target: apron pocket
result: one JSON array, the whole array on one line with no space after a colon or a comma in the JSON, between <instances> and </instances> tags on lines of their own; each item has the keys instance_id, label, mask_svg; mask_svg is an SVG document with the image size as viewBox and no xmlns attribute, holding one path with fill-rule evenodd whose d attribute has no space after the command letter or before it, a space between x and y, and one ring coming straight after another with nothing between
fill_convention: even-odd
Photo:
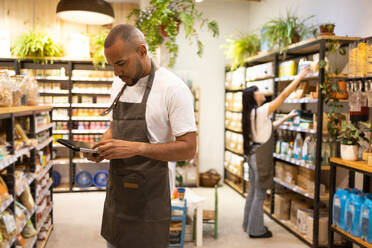
<instances>
[{"instance_id":1,"label":"apron pocket","mask_svg":"<svg viewBox=\"0 0 372 248\"><path fill-rule=\"evenodd\" d=\"M113 192L116 209L118 215L122 215L124 217L143 217L146 203L145 190L145 181L143 177L137 173L133 172L131 174L125 175L113 175Z\"/></svg>"}]
</instances>

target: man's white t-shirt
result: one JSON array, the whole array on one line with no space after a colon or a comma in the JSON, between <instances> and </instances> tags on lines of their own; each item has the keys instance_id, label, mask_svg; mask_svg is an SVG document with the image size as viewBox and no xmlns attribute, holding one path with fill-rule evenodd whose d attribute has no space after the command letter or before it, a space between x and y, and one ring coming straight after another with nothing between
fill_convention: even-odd
<instances>
[{"instance_id":1,"label":"man's white t-shirt","mask_svg":"<svg viewBox=\"0 0 372 248\"><path fill-rule=\"evenodd\" d=\"M194 132L197 130L195 120L193 102L193 97L190 90L184 82L174 74L168 70L161 67L156 71L152 88L147 101L146 120L148 132L148 136L150 143L166 143L175 141L175 137L181 136L189 132ZM119 100L122 102L140 103L143 97L148 78L148 76L142 78L133 86L127 86ZM115 77L112 85L111 94L111 104L120 91L124 84L120 78ZM109 118L112 120L112 111Z\"/></svg>"},{"instance_id":2,"label":"man's white t-shirt","mask_svg":"<svg viewBox=\"0 0 372 248\"><path fill-rule=\"evenodd\" d=\"M256 118L255 115L255 111L256 110L252 109L251 116L251 128L252 138L254 142L262 144L267 142L270 139L272 131L272 122L269 116L268 111L269 107L269 103L265 103L265 104L257 108L256 114Z\"/></svg>"}]
</instances>

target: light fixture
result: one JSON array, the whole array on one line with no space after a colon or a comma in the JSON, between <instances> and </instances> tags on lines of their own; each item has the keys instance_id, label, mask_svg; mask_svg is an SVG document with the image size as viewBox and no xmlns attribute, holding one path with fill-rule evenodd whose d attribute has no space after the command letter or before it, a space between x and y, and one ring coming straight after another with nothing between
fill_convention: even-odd
<instances>
[{"instance_id":1,"label":"light fixture","mask_svg":"<svg viewBox=\"0 0 372 248\"><path fill-rule=\"evenodd\" d=\"M75 22L85 24L101 25L113 23L114 19L114 13L113 9L110 4L102 0L60 0L57 6L57 17L67 21Z\"/></svg>"}]
</instances>

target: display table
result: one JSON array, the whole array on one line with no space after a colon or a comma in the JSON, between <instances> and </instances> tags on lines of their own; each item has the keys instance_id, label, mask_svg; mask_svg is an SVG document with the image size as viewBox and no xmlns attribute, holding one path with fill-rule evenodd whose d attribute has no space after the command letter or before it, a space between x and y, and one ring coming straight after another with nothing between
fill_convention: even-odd
<instances>
[{"instance_id":1,"label":"display table","mask_svg":"<svg viewBox=\"0 0 372 248\"><path fill-rule=\"evenodd\" d=\"M198 247L202 247L203 245L203 205L205 198L201 197L194 193L191 189L187 188L185 188L185 198L187 201L187 211L189 215L193 216L194 211L196 208L196 246ZM171 201L171 205L174 206L184 207L184 202L179 200L180 199L175 199Z\"/></svg>"}]
</instances>

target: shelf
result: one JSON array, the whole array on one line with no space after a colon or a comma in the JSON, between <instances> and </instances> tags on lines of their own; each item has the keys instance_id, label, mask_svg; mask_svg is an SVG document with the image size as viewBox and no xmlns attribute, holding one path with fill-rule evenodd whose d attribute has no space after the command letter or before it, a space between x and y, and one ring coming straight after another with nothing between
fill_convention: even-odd
<instances>
[{"instance_id":1,"label":"shelf","mask_svg":"<svg viewBox=\"0 0 372 248\"><path fill-rule=\"evenodd\" d=\"M77 187L73 187L72 191L75 192L82 192L97 191L106 191L106 187L99 188L97 187L89 187L83 188Z\"/></svg>"},{"instance_id":2,"label":"shelf","mask_svg":"<svg viewBox=\"0 0 372 248\"><path fill-rule=\"evenodd\" d=\"M53 130L53 134L69 134L69 130Z\"/></svg>"},{"instance_id":3,"label":"shelf","mask_svg":"<svg viewBox=\"0 0 372 248\"><path fill-rule=\"evenodd\" d=\"M5 157L5 159L1 161L0 162L0 170L3 170L4 169L13 163L17 161L17 156L13 156L12 155Z\"/></svg>"},{"instance_id":4,"label":"shelf","mask_svg":"<svg viewBox=\"0 0 372 248\"><path fill-rule=\"evenodd\" d=\"M225 108L225 111L227 111L235 113L242 113L242 110L232 110L228 108Z\"/></svg>"},{"instance_id":5,"label":"shelf","mask_svg":"<svg viewBox=\"0 0 372 248\"><path fill-rule=\"evenodd\" d=\"M16 194L18 197L24 192L27 187L28 186L34 181L35 177L35 176L32 172L32 174L30 173L31 176L27 176L27 182L23 185L21 189L16 192Z\"/></svg>"},{"instance_id":6,"label":"shelf","mask_svg":"<svg viewBox=\"0 0 372 248\"><path fill-rule=\"evenodd\" d=\"M60 184L60 185L54 188L53 189L53 193L59 193L70 192L70 188L69 184Z\"/></svg>"},{"instance_id":7,"label":"shelf","mask_svg":"<svg viewBox=\"0 0 372 248\"><path fill-rule=\"evenodd\" d=\"M234 132L235 133L241 134L244 132L241 130L235 130L228 127L225 127L226 131Z\"/></svg>"},{"instance_id":8,"label":"shelf","mask_svg":"<svg viewBox=\"0 0 372 248\"><path fill-rule=\"evenodd\" d=\"M52 121L69 121L69 118L52 118Z\"/></svg>"},{"instance_id":9,"label":"shelf","mask_svg":"<svg viewBox=\"0 0 372 248\"><path fill-rule=\"evenodd\" d=\"M292 127L284 125L281 125L279 128L283 130L288 130L298 132L300 132L314 134L316 133L316 130L314 129L305 129L297 127Z\"/></svg>"},{"instance_id":10,"label":"shelf","mask_svg":"<svg viewBox=\"0 0 372 248\"><path fill-rule=\"evenodd\" d=\"M297 75L293 76L285 76L278 78L280 77L275 78L275 82L290 82L294 80L299 76ZM346 75L342 75L330 74L328 75L328 79L346 79L347 77ZM311 80L317 80L319 79L319 75L311 75L313 76L306 77L302 79L302 81Z\"/></svg>"},{"instance_id":11,"label":"shelf","mask_svg":"<svg viewBox=\"0 0 372 248\"><path fill-rule=\"evenodd\" d=\"M47 218L51 212L52 210L52 206L53 205L49 206L49 208L46 212L44 216L42 218L39 223L41 223L37 228L37 233L39 233Z\"/></svg>"},{"instance_id":12,"label":"shelf","mask_svg":"<svg viewBox=\"0 0 372 248\"><path fill-rule=\"evenodd\" d=\"M38 82L53 83L64 82L68 82L69 80L69 78L67 77L53 76L49 76L47 77L36 77L36 79Z\"/></svg>"},{"instance_id":13,"label":"shelf","mask_svg":"<svg viewBox=\"0 0 372 248\"><path fill-rule=\"evenodd\" d=\"M105 104L91 103L92 104L88 103L74 103L70 106L73 108L107 108L111 106L109 104Z\"/></svg>"},{"instance_id":14,"label":"shelf","mask_svg":"<svg viewBox=\"0 0 372 248\"><path fill-rule=\"evenodd\" d=\"M107 130L82 130L74 129L76 130L72 130L72 134L104 134Z\"/></svg>"},{"instance_id":15,"label":"shelf","mask_svg":"<svg viewBox=\"0 0 372 248\"><path fill-rule=\"evenodd\" d=\"M288 160L287 156L281 154L273 153L273 156L277 159L290 163L296 165L307 168L308 169L314 170L316 169L314 165L312 164L306 163L302 160L294 159L295 158L289 159ZM330 166L321 166L321 170L330 170Z\"/></svg>"},{"instance_id":16,"label":"shelf","mask_svg":"<svg viewBox=\"0 0 372 248\"><path fill-rule=\"evenodd\" d=\"M50 123L50 124L45 125L36 129L35 132L35 133L39 133L43 131L47 130L51 128L54 128L54 123Z\"/></svg>"},{"instance_id":17,"label":"shelf","mask_svg":"<svg viewBox=\"0 0 372 248\"><path fill-rule=\"evenodd\" d=\"M363 173L371 174L372 176L372 166L368 166L368 163L365 161L350 161L344 160L340 158L331 158L330 161L332 165L332 163L338 166L357 171Z\"/></svg>"},{"instance_id":18,"label":"shelf","mask_svg":"<svg viewBox=\"0 0 372 248\"><path fill-rule=\"evenodd\" d=\"M37 198L36 201L36 205L40 205L39 204L50 190L50 188L53 184L53 181L50 181L45 188L45 190L44 188L41 192L40 190L40 195L35 198Z\"/></svg>"},{"instance_id":19,"label":"shelf","mask_svg":"<svg viewBox=\"0 0 372 248\"><path fill-rule=\"evenodd\" d=\"M225 92L229 92L233 93L242 92L243 91L243 87L242 89L231 89L225 88Z\"/></svg>"},{"instance_id":20,"label":"shelf","mask_svg":"<svg viewBox=\"0 0 372 248\"><path fill-rule=\"evenodd\" d=\"M95 79L89 78L81 78L75 77L71 79L73 82L74 83L80 83L97 84L109 84L113 83L113 78L99 78Z\"/></svg>"},{"instance_id":21,"label":"shelf","mask_svg":"<svg viewBox=\"0 0 372 248\"><path fill-rule=\"evenodd\" d=\"M75 117L77 116L71 118L73 119L71 120L76 121L109 121L111 120L107 117Z\"/></svg>"},{"instance_id":22,"label":"shelf","mask_svg":"<svg viewBox=\"0 0 372 248\"><path fill-rule=\"evenodd\" d=\"M53 160L54 165L68 165L69 163L69 159L67 158L59 158L61 159L57 159Z\"/></svg>"},{"instance_id":23,"label":"shelf","mask_svg":"<svg viewBox=\"0 0 372 248\"><path fill-rule=\"evenodd\" d=\"M225 146L225 150L226 150L234 154L239 156L244 157L244 155L240 153L234 151L226 147Z\"/></svg>"},{"instance_id":24,"label":"shelf","mask_svg":"<svg viewBox=\"0 0 372 248\"><path fill-rule=\"evenodd\" d=\"M112 94L109 92L92 92L76 91L72 91L71 93L75 95L105 95L109 96Z\"/></svg>"},{"instance_id":25,"label":"shelf","mask_svg":"<svg viewBox=\"0 0 372 248\"><path fill-rule=\"evenodd\" d=\"M20 116L28 116L34 114L32 113L36 113L49 111L53 108L50 106L23 106L19 107L0 107L0 119L9 118L10 118L13 113L15 117Z\"/></svg>"},{"instance_id":26,"label":"shelf","mask_svg":"<svg viewBox=\"0 0 372 248\"><path fill-rule=\"evenodd\" d=\"M50 237L51 233L53 229L53 224L51 224L48 230L46 237L46 239L40 242L40 246L38 243L37 248L45 248L48 241Z\"/></svg>"},{"instance_id":27,"label":"shelf","mask_svg":"<svg viewBox=\"0 0 372 248\"><path fill-rule=\"evenodd\" d=\"M295 56L301 56L314 53L319 52L321 41L334 40L340 41L341 45L346 45L354 41L360 40L360 37L351 37L329 36L319 36L316 38L310 39L289 45L287 48L287 58L289 59ZM274 61L276 55L283 57L283 55L280 55L280 49L276 49L271 51L266 52L262 52L255 56L252 56L244 60L246 64L255 64Z\"/></svg>"},{"instance_id":28,"label":"shelf","mask_svg":"<svg viewBox=\"0 0 372 248\"><path fill-rule=\"evenodd\" d=\"M227 166L224 166L225 170L231 174L242 179L243 181L244 177L243 179L242 175L240 175L231 171Z\"/></svg>"},{"instance_id":29,"label":"shelf","mask_svg":"<svg viewBox=\"0 0 372 248\"><path fill-rule=\"evenodd\" d=\"M260 78L251 79L247 79L246 82L253 82L265 80L269 79L273 79L275 77L271 75L272 76L258 77Z\"/></svg>"},{"instance_id":30,"label":"shelf","mask_svg":"<svg viewBox=\"0 0 372 248\"><path fill-rule=\"evenodd\" d=\"M49 137L49 138L36 146L36 149L40 151L41 150L51 143L53 141L53 137Z\"/></svg>"},{"instance_id":31,"label":"shelf","mask_svg":"<svg viewBox=\"0 0 372 248\"><path fill-rule=\"evenodd\" d=\"M53 143L53 148L68 148L58 143Z\"/></svg>"},{"instance_id":32,"label":"shelf","mask_svg":"<svg viewBox=\"0 0 372 248\"><path fill-rule=\"evenodd\" d=\"M40 95L45 96L51 95L52 96L57 96L61 95L62 96L67 95L70 93L67 90L65 91L41 91L40 92L39 91Z\"/></svg>"},{"instance_id":33,"label":"shelf","mask_svg":"<svg viewBox=\"0 0 372 248\"><path fill-rule=\"evenodd\" d=\"M276 177L274 178L274 182L275 182L291 190L308 198L313 199L314 199L314 193L312 193L296 185L291 184L287 183ZM327 200L329 199L329 195L327 194L325 194L320 196L320 200Z\"/></svg>"},{"instance_id":34,"label":"shelf","mask_svg":"<svg viewBox=\"0 0 372 248\"><path fill-rule=\"evenodd\" d=\"M51 103L53 104L48 104L50 105L54 108L69 108L70 106L70 104L66 103Z\"/></svg>"},{"instance_id":35,"label":"shelf","mask_svg":"<svg viewBox=\"0 0 372 248\"><path fill-rule=\"evenodd\" d=\"M38 237L37 233L34 237L27 239L25 239L25 248L33 248L35 245L37 241L37 235Z\"/></svg>"},{"instance_id":36,"label":"shelf","mask_svg":"<svg viewBox=\"0 0 372 248\"><path fill-rule=\"evenodd\" d=\"M287 104L292 104L307 103L314 103L314 104L318 103L318 99L308 98L303 98L299 99L287 99L283 102Z\"/></svg>"},{"instance_id":37,"label":"shelf","mask_svg":"<svg viewBox=\"0 0 372 248\"><path fill-rule=\"evenodd\" d=\"M362 247L372 247L372 244L370 244L367 242L359 238L355 237L339 228L333 225L332 224L331 228L343 236L355 243L361 246Z\"/></svg>"},{"instance_id":38,"label":"shelf","mask_svg":"<svg viewBox=\"0 0 372 248\"><path fill-rule=\"evenodd\" d=\"M237 185L229 180L228 179L224 179L224 182L236 191L241 194L243 194L243 189L238 185Z\"/></svg>"},{"instance_id":39,"label":"shelf","mask_svg":"<svg viewBox=\"0 0 372 248\"><path fill-rule=\"evenodd\" d=\"M38 181L39 181L44 177L46 173L48 173L51 168L52 168L54 164L53 160L50 160L47 165L43 168L39 174L37 174L36 179Z\"/></svg>"},{"instance_id":40,"label":"shelf","mask_svg":"<svg viewBox=\"0 0 372 248\"><path fill-rule=\"evenodd\" d=\"M27 213L27 217L26 215L25 218L23 222L22 222L20 226L17 226L17 235L21 233L26 225L28 221L35 212L36 210L36 206L35 206L32 211Z\"/></svg>"},{"instance_id":41,"label":"shelf","mask_svg":"<svg viewBox=\"0 0 372 248\"><path fill-rule=\"evenodd\" d=\"M3 202L0 208L0 213L4 212L13 202L14 201L13 196L11 196Z\"/></svg>"},{"instance_id":42,"label":"shelf","mask_svg":"<svg viewBox=\"0 0 372 248\"><path fill-rule=\"evenodd\" d=\"M72 162L74 163L78 163L91 164L96 164L107 163L111 162L108 160L102 160L102 161L98 163L91 161L88 160L84 158L85 159L74 158Z\"/></svg>"}]
</instances>

